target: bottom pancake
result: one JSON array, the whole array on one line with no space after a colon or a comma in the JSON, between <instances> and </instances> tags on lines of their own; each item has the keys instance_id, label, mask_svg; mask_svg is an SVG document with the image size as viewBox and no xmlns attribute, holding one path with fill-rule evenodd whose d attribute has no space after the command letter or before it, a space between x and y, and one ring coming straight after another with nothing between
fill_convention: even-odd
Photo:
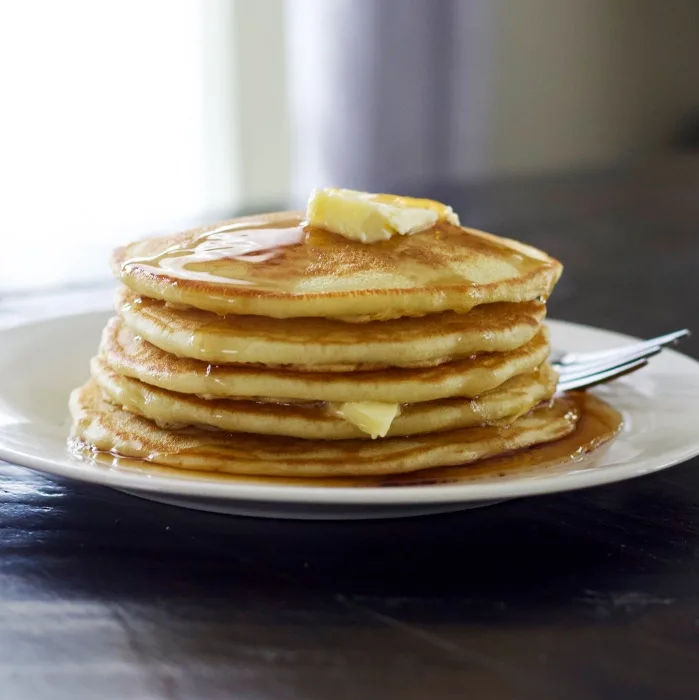
<instances>
[{"instance_id":1,"label":"bottom pancake","mask_svg":"<svg viewBox=\"0 0 699 700\"><path fill-rule=\"evenodd\" d=\"M564 398L554 400L550 405L538 408L508 425L492 425L417 436L387 438L373 441L359 440L311 441L286 437L224 432L199 428L166 430L147 419L124 410L106 400L95 381L91 380L71 394L70 408L74 421L72 435L77 445L143 460L170 467L197 471L266 476L327 477L396 474L449 465L462 465L564 437L574 430L580 414L573 402Z\"/></svg>"}]
</instances>

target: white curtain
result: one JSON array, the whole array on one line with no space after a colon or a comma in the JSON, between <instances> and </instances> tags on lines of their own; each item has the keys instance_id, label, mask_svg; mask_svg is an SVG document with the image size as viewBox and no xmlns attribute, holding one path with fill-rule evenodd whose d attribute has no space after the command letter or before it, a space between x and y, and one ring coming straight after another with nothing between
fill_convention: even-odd
<instances>
[{"instance_id":1,"label":"white curtain","mask_svg":"<svg viewBox=\"0 0 699 700\"><path fill-rule=\"evenodd\" d=\"M446 181L481 171L484 159L484 129L489 110L490 13L487 0L287 0L289 89L291 98L293 161L292 179L294 196L298 202L318 183L377 191L417 189L436 180Z\"/></svg>"}]
</instances>

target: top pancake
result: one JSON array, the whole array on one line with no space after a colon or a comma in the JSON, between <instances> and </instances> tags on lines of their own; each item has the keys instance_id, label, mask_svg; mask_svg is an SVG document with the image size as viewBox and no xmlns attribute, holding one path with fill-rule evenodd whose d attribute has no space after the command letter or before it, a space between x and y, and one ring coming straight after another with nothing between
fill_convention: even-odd
<instances>
[{"instance_id":1,"label":"top pancake","mask_svg":"<svg viewBox=\"0 0 699 700\"><path fill-rule=\"evenodd\" d=\"M139 294L224 315L235 314L267 316L275 318L312 317L338 317L356 321L380 320L448 311L465 312L480 304L498 302L521 302L548 297L563 270L560 263L538 250L512 240L442 222L423 232L370 244L349 240L336 234L303 225L301 212L283 212L236 219L172 236L138 242L117 250L113 257L114 272L124 284Z\"/></svg>"}]
</instances>

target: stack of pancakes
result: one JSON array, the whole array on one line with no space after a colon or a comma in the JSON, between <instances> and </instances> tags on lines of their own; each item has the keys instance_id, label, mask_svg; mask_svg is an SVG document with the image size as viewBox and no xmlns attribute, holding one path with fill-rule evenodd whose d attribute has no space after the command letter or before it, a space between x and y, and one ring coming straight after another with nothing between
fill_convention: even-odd
<instances>
[{"instance_id":1,"label":"stack of pancakes","mask_svg":"<svg viewBox=\"0 0 699 700\"><path fill-rule=\"evenodd\" d=\"M117 294L115 315L105 328L98 355L91 361L91 380L71 395L74 446L185 469L235 474L318 477L388 474L470 462L561 438L573 431L577 419L568 403L553 401L557 377L547 362L550 342L544 325L545 303L561 273L561 264L531 247L442 221L419 233L366 244L305 224L301 214L288 212L239 219L172 237L138 242L116 251L112 265L122 285Z\"/></svg>"}]
</instances>

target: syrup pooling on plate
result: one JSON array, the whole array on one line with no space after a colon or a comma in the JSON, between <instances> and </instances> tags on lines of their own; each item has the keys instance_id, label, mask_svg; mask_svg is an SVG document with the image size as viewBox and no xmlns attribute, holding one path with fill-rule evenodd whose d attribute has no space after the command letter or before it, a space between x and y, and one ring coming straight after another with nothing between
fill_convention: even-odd
<instances>
[{"instance_id":1,"label":"syrup pooling on plate","mask_svg":"<svg viewBox=\"0 0 699 700\"><path fill-rule=\"evenodd\" d=\"M619 412L594 395L583 392L575 392L558 399L560 403L559 409L568 412L570 419L576 421L575 429L567 435L557 440L462 466L432 468L393 476L376 476L325 478L256 477L174 469L157 465L158 454L150 455L148 460L127 458L115 453L90 450L79 442L74 442L72 446L73 453L80 458L110 469L134 471L149 475L187 479L216 480L221 482L266 485L308 486L328 488L347 487L400 487L492 482L510 479L535 478L556 474L560 475L593 468L605 453L603 449L622 429L622 418Z\"/></svg>"},{"instance_id":2,"label":"syrup pooling on plate","mask_svg":"<svg viewBox=\"0 0 699 700\"><path fill-rule=\"evenodd\" d=\"M478 483L504 480L510 477L519 478L532 478L556 474L571 473L595 467L604 455L605 449L624 427L621 414L606 402L587 392L571 392L564 397L571 403L571 409L579 413L575 430L567 436L555 441L538 445L507 455L491 458L466 466L445 467L396 476L377 485L386 486L430 485L467 482Z\"/></svg>"}]
</instances>

